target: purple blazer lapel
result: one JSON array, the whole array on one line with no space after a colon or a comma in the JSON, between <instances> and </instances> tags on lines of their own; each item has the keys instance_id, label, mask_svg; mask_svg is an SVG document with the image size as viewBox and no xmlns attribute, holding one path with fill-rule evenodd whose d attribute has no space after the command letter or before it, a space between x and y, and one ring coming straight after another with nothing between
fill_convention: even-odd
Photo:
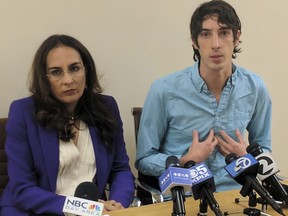
<instances>
[{"instance_id":1,"label":"purple blazer lapel","mask_svg":"<svg viewBox=\"0 0 288 216\"><path fill-rule=\"evenodd\" d=\"M46 170L47 178L49 181L51 188L53 192L56 190L56 183L59 165L59 142L56 130L45 130L44 128L40 127L39 128L39 135L40 143L43 153L43 155L45 163L43 169L45 169Z\"/></svg>"},{"instance_id":2,"label":"purple blazer lapel","mask_svg":"<svg viewBox=\"0 0 288 216\"><path fill-rule=\"evenodd\" d=\"M47 175L47 178L51 187L51 190L54 191L56 190L56 185L59 163L59 142L56 130L46 130L39 126L39 137L40 143L42 150L45 163L43 169ZM100 138L97 134L98 134L98 129L94 127L89 127L89 129L93 145L95 157L96 157L96 167L97 165L96 181L99 189L99 193L103 193L106 187L106 183L109 176L109 172L110 168L108 166L110 160L112 160L111 155L103 144Z\"/></svg>"},{"instance_id":3,"label":"purple blazer lapel","mask_svg":"<svg viewBox=\"0 0 288 216\"><path fill-rule=\"evenodd\" d=\"M109 158L107 155L107 150L105 146L103 144L100 138L97 134L98 134L98 129L94 127L89 127L91 137L93 144L94 152L96 159L96 165L97 169L96 178L96 182L98 186L99 192L100 194L103 193L105 188L109 173L108 173L110 169L108 167L108 162Z\"/></svg>"}]
</instances>

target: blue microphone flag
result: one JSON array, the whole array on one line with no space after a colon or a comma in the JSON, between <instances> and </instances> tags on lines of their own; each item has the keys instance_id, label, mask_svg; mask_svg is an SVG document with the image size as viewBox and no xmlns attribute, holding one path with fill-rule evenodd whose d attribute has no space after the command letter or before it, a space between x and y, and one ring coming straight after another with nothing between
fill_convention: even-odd
<instances>
[{"instance_id":1,"label":"blue microphone flag","mask_svg":"<svg viewBox=\"0 0 288 216\"><path fill-rule=\"evenodd\" d=\"M190 171L187 169L176 167L168 167L162 174L159 179L159 183L161 191L163 195L167 195L171 194L171 188L177 186L183 186L184 190L184 192L190 192L191 190L191 184L192 186L191 180Z\"/></svg>"},{"instance_id":2,"label":"blue microphone flag","mask_svg":"<svg viewBox=\"0 0 288 216\"><path fill-rule=\"evenodd\" d=\"M204 184L206 184L206 188L207 186L211 192L214 192L215 191L215 187L214 178L212 172L208 169L207 165L203 162L201 162L189 168L191 177L192 185L192 190L193 196L195 200L199 199L202 196L199 190L200 186L201 186Z\"/></svg>"},{"instance_id":3,"label":"blue microphone flag","mask_svg":"<svg viewBox=\"0 0 288 216\"><path fill-rule=\"evenodd\" d=\"M247 154L233 161L225 167L225 169L229 174L232 178L236 179L237 177L243 173L249 168L249 172L255 176L256 176L257 172L257 169L259 165L259 163L251 154ZM251 169L254 167L255 167L255 169Z\"/></svg>"}]
</instances>

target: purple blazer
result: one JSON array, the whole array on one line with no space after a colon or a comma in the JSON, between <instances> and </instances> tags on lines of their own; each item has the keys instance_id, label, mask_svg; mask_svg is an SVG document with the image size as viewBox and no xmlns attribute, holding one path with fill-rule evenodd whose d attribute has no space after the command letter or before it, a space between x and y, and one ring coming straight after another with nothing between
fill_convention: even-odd
<instances>
[{"instance_id":1,"label":"purple blazer","mask_svg":"<svg viewBox=\"0 0 288 216\"><path fill-rule=\"evenodd\" d=\"M65 199L65 196L55 194L57 177L59 164L59 145L58 134L55 129L45 129L38 124L33 117L34 103L32 97L28 97L12 102L10 109L6 128L7 134L5 149L8 159L8 168L9 182L2 195L0 201L0 216L24 216L42 214L63 215L62 210ZM95 178L99 189L99 194L103 194L107 183L110 185L109 199L113 199L120 203L127 208L132 201L134 196L134 177L131 171L124 141L122 123L117 104L114 98L110 96L104 96L107 103L112 109L117 119L118 127L115 137L114 145L112 150L107 149L101 141L97 133L97 128L93 127L89 127L90 132L96 157L97 173Z\"/></svg>"}]
</instances>

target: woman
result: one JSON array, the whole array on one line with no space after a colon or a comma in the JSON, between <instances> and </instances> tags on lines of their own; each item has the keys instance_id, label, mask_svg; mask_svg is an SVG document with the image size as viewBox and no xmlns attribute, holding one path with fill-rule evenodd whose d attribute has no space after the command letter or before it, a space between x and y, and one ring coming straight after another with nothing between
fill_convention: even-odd
<instances>
[{"instance_id":1,"label":"woman","mask_svg":"<svg viewBox=\"0 0 288 216\"><path fill-rule=\"evenodd\" d=\"M53 35L44 41L36 53L32 67L30 89L32 96L15 101L11 104L7 126L6 152L8 159L8 166L9 182L3 194L0 207L2 212L1 216L16 216L42 214L63 215L62 209L66 196L73 196L76 188L81 182L89 181L97 183L100 199L104 198L106 184L110 184L109 201L104 202L105 209L109 211L129 206L133 198L134 190L134 179L129 166L129 159L126 152L121 119L116 102L113 97L103 95L97 76L94 61L88 50L75 38L65 35Z\"/></svg>"}]
</instances>

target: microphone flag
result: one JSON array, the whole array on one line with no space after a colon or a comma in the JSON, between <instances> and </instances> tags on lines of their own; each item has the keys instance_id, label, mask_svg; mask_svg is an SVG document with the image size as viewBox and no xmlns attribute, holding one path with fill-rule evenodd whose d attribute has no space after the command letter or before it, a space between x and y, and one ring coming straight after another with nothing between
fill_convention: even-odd
<instances>
[{"instance_id":1,"label":"microphone flag","mask_svg":"<svg viewBox=\"0 0 288 216\"><path fill-rule=\"evenodd\" d=\"M243 179L240 176L242 173L247 172L249 172L245 174L251 174L252 176L256 176L259 164L259 163L251 154L247 154L233 161L226 166L225 169L233 179L234 179L239 183L243 185L245 183ZM238 178L239 175L240 178Z\"/></svg>"},{"instance_id":2,"label":"microphone flag","mask_svg":"<svg viewBox=\"0 0 288 216\"><path fill-rule=\"evenodd\" d=\"M274 175L280 171L270 153L268 152L264 152L260 155L256 156L255 157L260 164L258 171L258 176L257 174L258 179L262 181L271 176Z\"/></svg>"},{"instance_id":3,"label":"microphone flag","mask_svg":"<svg viewBox=\"0 0 288 216\"><path fill-rule=\"evenodd\" d=\"M167 195L171 194L171 188L175 187L176 186L181 186L184 188L184 192L190 192L192 183L191 180L190 171L187 169L182 168L178 167L168 167L162 174L159 179L159 183L161 191L163 195Z\"/></svg>"},{"instance_id":4,"label":"microphone flag","mask_svg":"<svg viewBox=\"0 0 288 216\"><path fill-rule=\"evenodd\" d=\"M102 203L89 200L75 197L69 196L67 196L63 207L63 212L68 213L70 213L81 216L101 216L104 206L104 204Z\"/></svg>"},{"instance_id":5,"label":"microphone flag","mask_svg":"<svg viewBox=\"0 0 288 216\"><path fill-rule=\"evenodd\" d=\"M212 193L213 192L215 191L215 187L214 178L212 172L208 169L207 165L203 162L202 162L200 163L199 163L190 168L189 168L191 176L192 186L192 193L195 200L199 199L203 196L201 195L203 194L199 193L199 187L203 185L201 184L205 184L209 185L209 191L210 189Z\"/></svg>"}]
</instances>

